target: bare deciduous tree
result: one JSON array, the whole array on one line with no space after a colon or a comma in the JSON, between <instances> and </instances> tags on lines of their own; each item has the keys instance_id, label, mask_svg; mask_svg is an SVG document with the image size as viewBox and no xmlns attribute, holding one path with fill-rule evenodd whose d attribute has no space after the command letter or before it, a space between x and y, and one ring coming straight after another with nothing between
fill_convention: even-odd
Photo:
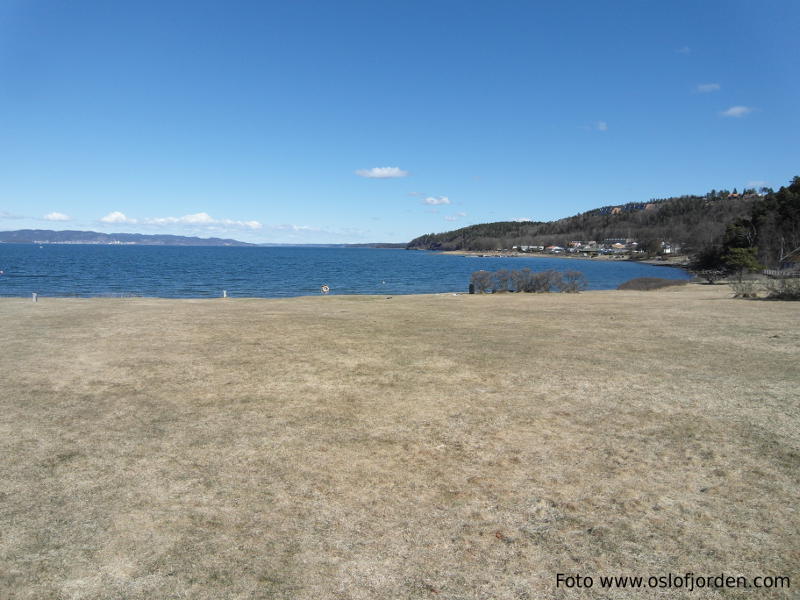
<instances>
[{"instance_id":1,"label":"bare deciduous tree","mask_svg":"<svg viewBox=\"0 0 800 600\"><path fill-rule=\"evenodd\" d=\"M511 273L506 269L500 269L494 273L494 292L507 292L509 289L509 285L511 278Z\"/></svg>"},{"instance_id":2,"label":"bare deciduous tree","mask_svg":"<svg viewBox=\"0 0 800 600\"><path fill-rule=\"evenodd\" d=\"M560 291L568 293L576 293L585 290L588 286L588 282L585 276L582 272L572 270L564 273L559 286Z\"/></svg>"},{"instance_id":3,"label":"bare deciduous tree","mask_svg":"<svg viewBox=\"0 0 800 600\"><path fill-rule=\"evenodd\" d=\"M493 275L490 271L480 270L479 271L473 272L471 278L471 284L473 284L477 293L485 293L492 285L493 279Z\"/></svg>"}]
</instances>

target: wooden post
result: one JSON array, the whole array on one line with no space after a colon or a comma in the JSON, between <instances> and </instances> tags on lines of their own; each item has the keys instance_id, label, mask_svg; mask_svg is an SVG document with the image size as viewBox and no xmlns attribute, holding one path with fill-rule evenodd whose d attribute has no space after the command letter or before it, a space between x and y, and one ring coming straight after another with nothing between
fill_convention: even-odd
<instances>
[{"instance_id":1,"label":"wooden post","mask_svg":"<svg viewBox=\"0 0 800 600\"><path fill-rule=\"evenodd\" d=\"M38 294L36 293L32 293L32 302L36 303L37 301L38 303Z\"/></svg>"},{"instance_id":2,"label":"wooden post","mask_svg":"<svg viewBox=\"0 0 800 600\"><path fill-rule=\"evenodd\" d=\"M223 290L222 296L223 298L227 298L227 290Z\"/></svg>"}]
</instances>

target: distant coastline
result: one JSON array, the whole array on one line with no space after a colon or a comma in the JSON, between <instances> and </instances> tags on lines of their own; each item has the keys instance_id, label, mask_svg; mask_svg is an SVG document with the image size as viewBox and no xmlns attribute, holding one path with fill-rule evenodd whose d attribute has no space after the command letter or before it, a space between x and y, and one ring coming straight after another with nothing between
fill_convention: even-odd
<instances>
[{"instance_id":1,"label":"distant coastline","mask_svg":"<svg viewBox=\"0 0 800 600\"><path fill-rule=\"evenodd\" d=\"M277 246L296 247L342 247L365 248L405 248L407 243L387 243L383 242L342 244L289 244L267 243L260 244L245 242L238 240L212 237L208 238L160 234L116 233L104 233L92 231L70 230L59 231L55 230L24 229L11 231L0 231L0 244L5 243L49 245L53 244L66 245L137 245L160 246L198 246L273 247Z\"/></svg>"},{"instance_id":2,"label":"distant coastline","mask_svg":"<svg viewBox=\"0 0 800 600\"><path fill-rule=\"evenodd\" d=\"M68 230L61 231L24 229L12 231L0 231L0 243L35 244L59 244L120 245L186 246L256 246L253 244L232 239L213 238L204 238L185 236L155 234L121 233L105 233L90 231Z\"/></svg>"}]
</instances>

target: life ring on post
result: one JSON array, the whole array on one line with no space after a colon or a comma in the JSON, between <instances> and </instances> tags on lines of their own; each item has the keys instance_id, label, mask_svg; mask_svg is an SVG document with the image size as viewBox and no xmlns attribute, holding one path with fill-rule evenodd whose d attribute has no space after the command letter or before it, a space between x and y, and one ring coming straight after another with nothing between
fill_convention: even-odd
<instances>
[{"instance_id":1,"label":"life ring on post","mask_svg":"<svg viewBox=\"0 0 800 600\"><path fill-rule=\"evenodd\" d=\"M323 284L320 289L321 293L326 295L330 292L330 288L327 284Z\"/></svg>"}]
</instances>

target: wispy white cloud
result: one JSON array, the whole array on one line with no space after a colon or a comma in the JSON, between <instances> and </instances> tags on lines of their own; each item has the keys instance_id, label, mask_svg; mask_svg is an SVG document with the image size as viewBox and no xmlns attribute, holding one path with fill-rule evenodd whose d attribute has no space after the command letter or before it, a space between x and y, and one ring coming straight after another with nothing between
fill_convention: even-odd
<instances>
[{"instance_id":1,"label":"wispy white cloud","mask_svg":"<svg viewBox=\"0 0 800 600\"><path fill-rule=\"evenodd\" d=\"M447 205L451 204L451 200L447 197L443 196L429 196L424 199L423 203L427 205Z\"/></svg>"},{"instance_id":2,"label":"wispy white cloud","mask_svg":"<svg viewBox=\"0 0 800 600\"><path fill-rule=\"evenodd\" d=\"M123 213L119 211L114 211L109 213L100 219L101 222L112 224L133 224L137 223L137 220L128 217Z\"/></svg>"},{"instance_id":3,"label":"wispy white cloud","mask_svg":"<svg viewBox=\"0 0 800 600\"><path fill-rule=\"evenodd\" d=\"M768 182L767 181L759 180L751 180L746 183L746 187L749 188L759 188L768 186Z\"/></svg>"},{"instance_id":4,"label":"wispy white cloud","mask_svg":"<svg viewBox=\"0 0 800 600\"><path fill-rule=\"evenodd\" d=\"M263 228L261 223L254 220L244 221L228 219L217 219L204 212L189 214L181 216L151 217L140 219L130 217L119 211L113 211L100 219L101 222L111 224L140 224L159 227L173 225L178 225L213 230L237 229L254 230Z\"/></svg>"},{"instance_id":5,"label":"wispy white cloud","mask_svg":"<svg viewBox=\"0 0 800 600\"><path fill-rule=\"evenodd\" d=\"M532 220L531 218L527 218L524 217L520 218L516 218L512 220L515 222L532 222Z\"/></svg>"},{"instance_id":6,"label":"wispy white cloud","mask_svg":"<svg viewBox=\"0 0 800 600\"><path fill-rule=\"evenodd\" d=\"M0 219L24 219L27 217L20 215L14 214L6 211L0 210Z\"/></svg>"},{"instance_id":7,"label":"wispy white cloud","mask_svg":"<svg viewBox=\"0 0 800 600\"><path fill-rule=\"evenodd\" d=\"M582 129L586 131L597 131L604 132L608 131L609 127L607 121L595 121L595 122L581 126Z\"/></svg>"},{"instance_id":8,"label":"wispy white cloud","mask_svg":"<svg viewBox=\"0 0 800 600\"><path fill-rule=\"evenodd\" d=\"M273 224L265 226L265 230L273 233L272 239L277 242L288 243L339 243L360 242L368 239L373 234L368 230L350 227L334 229L330 228L293 224Z\"/></svg>"},{"instance_id":9,"label":"wispy white cloud","mask_svg":"<svg viewBox=\"0 0 800 600\"><path fill-rule=\"evenodd\" d=\"M279 225L274 225L269 227L269 229L280 231L305 232L322 232L323 229L316 227L302 225L290 224L281 224Z\"/></svg>"},{"instance_id":10,"label":"wispy white cloud","mask_svg":"<svg viewBox=\"0 0 800 600\"><path fill-rule=\"evenodd\" d=\"M726 117L740 118L752 112L754 109L751 107L736 105L738 106L733 106L724 111L721 112L720 115Z\"/></svg>"},{"instance_id":11,"label":"wispy white cloud","mask_svg":"<svg viewBox=\"0 0 800 600\"><path fill-rule=\"evenodd\" d=\"M73 219L69 216L59 212L50 212L52 213L45 214L42 218L47 221L69 221Z\"/></svg>"},{"instance_id":12,"label":"wispy white cloud","mask_svg":"<svg viewBox=\"0 0 800 600\"><path fill-rule=\"evenodd\" d=\"M707 83L705 84L698 84L695 89L696 92L701 93L709 93L721 90L720 84L716 83Z\"/></svg>"},{"instance_id":13,"label":"wispy white cloud","mask_svg":"<svg viewBox=\"0 0 800 600\"><path fill-rule=\"evenodd\" d=\"M459 212L452 215L448 215L443 218L447 221L456 221L461 219L467 216L465 212Z\"/></svg>"},{"instance_id":14,"label":"wispy white cloud","mask_svg":"<svg viewBox=\"0 0 800 600\"><path fill-rule=\"evenodd\" d=\"M687 46L683 46L679 48L674 51L679 54L687 55L691 54L691 48Z\"/></svg>"},{"instance_id":15,"label":"wispy white cloud","mask_svg":"<svg viewBox=\"0 0 800 600\"><path fill-rule=\"evenodd\" d=\"M144 219L142 222L150 225L158 225L181 224L217 228L254 229L260 229L263 227L261 223L255 220L245 221L226 219L218 219L211 217L208 213L200 212L201 213L190 214L179 217L161 217Z\"/></svg>"},{"instance_id":16,"label":"wispy white cloud","mask_svg":"<svg viewBox=\"0 0 800 600\"><path fill-rule=\"evenodd\" d=\"M360 169L354 172L359 176L367 178L400 178L408 176L408 172L397 167L375 167L370 169Z\"/></svg>"}]
</instances>

